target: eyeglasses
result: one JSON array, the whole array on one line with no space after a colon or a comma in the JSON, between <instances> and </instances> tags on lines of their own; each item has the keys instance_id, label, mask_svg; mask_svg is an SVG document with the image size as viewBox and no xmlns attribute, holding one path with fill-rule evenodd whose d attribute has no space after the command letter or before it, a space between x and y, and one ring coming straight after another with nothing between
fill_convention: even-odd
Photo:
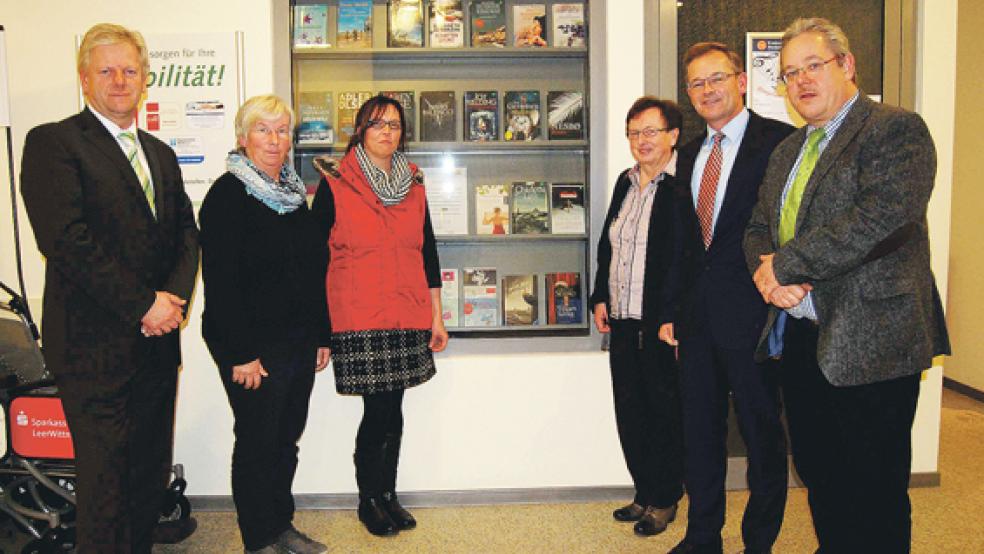
<instances>
[{"instance_id":1,"label":"eyeglasses","mask_svg":"<svg viewBox=\"0 0 984 554\"><path fill-rule=\"evenodd\" d=\"M386 127L394 131L398 131L402 129L402 123L398 120L389 120L378 119L374 120L369 120L367 123L368 127L370 127L376 130L382 130Z\"/></svg>"},{"instance_id":2,"label":"eyeglasses","mask_svg":"<svg viewBox=\"0 0 984 554\"><path fill-rule=\"evenodd\" d=\"M740 73L734 73L716 72L703 79L695 79L685 84L688 90L699 91L705 88L704 87L709 85L717 87L730 77L738 75Z\"/></svg>"},{"instance_id":3,"label":"eyeglasses","mask_svg":"<svg viewBox=\"0 0 984 554\"><path fill-rule=\"evenodd\" d=\"M626 136L630 141L639 139L640 135L649 138L654 138L661 132L668 132L671 128L659 128L647 127L641 130L631 130L626 132Z\"/></svg>"},{"instance_id":4,"label":"eyeglasses","mask_svg":"<svg viewBox=\"0 0 984 554\"><path fill-rule=\"evenodd\" d=\"M825 66L831 62L840 58L840 55L835 55L829 59L822 61L818 61L809 63L804 66L785 71L779 76L787 86L794 82L800 75L805 75L811 78L815 77Z\"/></svg>"}]
</instances>

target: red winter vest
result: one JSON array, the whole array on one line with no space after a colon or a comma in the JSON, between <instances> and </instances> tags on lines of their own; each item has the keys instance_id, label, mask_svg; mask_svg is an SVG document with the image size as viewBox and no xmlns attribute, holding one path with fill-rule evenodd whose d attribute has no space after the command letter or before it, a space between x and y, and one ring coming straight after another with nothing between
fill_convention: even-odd
<instances>
[{"instance_id":1,"label":"red winter vest","mask_svg":"<svg viewBox=\"0 0 984 554\"><path fill-rule=\"evenodd\" d=\"M333 332L379 329L430 329L432 324L431 299L425 273L422 252L425 211L425 190L422 184L413 183L405 199L397 205L387 207L378 199L363 173L353 150L348 153L337 167L339 177L326 176L334 197L335 219L329 238L330 262L326 279L327 295ZM417 167L411 164L410 170L416 173Z\"/></svg>"}]
</instances>

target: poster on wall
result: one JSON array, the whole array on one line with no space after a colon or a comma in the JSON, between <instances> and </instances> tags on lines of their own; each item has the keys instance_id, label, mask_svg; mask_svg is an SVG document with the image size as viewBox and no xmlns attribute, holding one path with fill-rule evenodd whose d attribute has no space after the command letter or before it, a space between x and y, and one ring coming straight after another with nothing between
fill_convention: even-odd
<instances>
[{"instance_id":1,"label":"poster on wall","mask_svg":"<svg viewBox=\"0 0 984 554\"><path fill-rule=\"evenodd\" d=\"M9 99L8 74L6 57L5 34L3 25L0 25L0 127L8 127L11 125L10 118L10 106Z\"/></svg>"},{"instance_id":2,"label":"poster on wall","mask_svg":"<svg viewBox=\"0 0 984 554\"><path fill-rule=\"evenodd\" d=\"M804 121L800 118L786 98L784 87L780 87L781 82L779 78L781 70L779 57L780 53L782 32L747 32L746 37L746 72L748 76L747 97L747 106L764 117L775 119L798 126L804 125Z\"/></svg>"},{"instance_id":3,"label":"poster on wall","mask_svg":"<svg viewBox=\"0 0 984 554\"><path fill-rule=\"evenodd\" d=\"M178 159L187 193L193 202L201 202L213 181L224 173L226 156L235 146L234 117L244 98L243 47L241 31L220 33L145 34L150 64L146 95L138 110L137 125L171 146Z\"/></svg>"}]
</instances>

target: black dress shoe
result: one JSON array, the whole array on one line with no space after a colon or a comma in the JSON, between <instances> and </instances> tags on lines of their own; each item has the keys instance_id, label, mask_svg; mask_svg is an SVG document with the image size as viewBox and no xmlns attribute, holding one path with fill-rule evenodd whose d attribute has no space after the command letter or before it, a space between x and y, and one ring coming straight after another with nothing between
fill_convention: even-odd
<instances>
[{"instance_id":1,"label":"black dress shoe","mask_svg":"<svg viewBox=\"0 0 984 554\"><path fill-rule=\"evenodd\" d=\"M381 498L373 496L361 499L358 508L358 515L359 519L370 533L377 536L392 536L397 534L398 530L395 523L383 507Z\"/></svg>"},{"instance_id":2,"label":"black dress shoe","mask_svg":"<svg viewBox=\"0 0 984 554\"><path fill-rule=\"evenodd\" d=\"M677 511L677 505L675 505L665 508L656 508L652 506L647 506L644 512L637 522L634 526L634 531L637 535L646 536L651 536L656 535L664 531L667 527L669 523L675 519Z\"/></svg>"},{"instance_id":3,"label":"black dress shoe","mask_svg":"<svg viewBox=\"0 0 984 554\"><path fill-rule=\"evenodd\" d=\"M395 524L398 530L407 530L415 528L417 523L413 515L400 504L395 492L384 492L382 495L382 506L388 514Z\"/></svg>"},{"instance_id":4,"label":"black dress shoe","mask_svg":"<svg viewBox=\"0 0 984 554\"><path fill-rule=\"evenodd\" d=\"M622 522L631 522L638 521L645 511L644 507L634 502L619 508L613 511L613 516L615 520Z\"/></svg>"},{"instance_id":5,"label":"black dress shoe","mask_svg":"<svg viewBox=\"0 0 984 554\"><path fill-rule=\"evenodd\" d=\"M722 542L720 538L715 542L703 544L698 544L688 541L686 538L674 547L668 554L722 554L723 550Z\"/></svg>"}]
</instances>

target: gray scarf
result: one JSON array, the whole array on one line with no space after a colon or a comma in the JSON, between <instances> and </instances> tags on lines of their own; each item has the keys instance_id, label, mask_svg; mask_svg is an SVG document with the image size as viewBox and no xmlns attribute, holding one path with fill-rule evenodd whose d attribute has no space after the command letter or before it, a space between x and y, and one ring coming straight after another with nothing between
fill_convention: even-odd
<instances>
[{"instance_id":1,"label":"gray scarf","mask_svg":"<svg viewBox=\"0 0 984 554\"><path fill-rule=\"evenodd\" d=\"M401 151L395 151L392 156L391 167L391 172L388 174L374 165L369 158L362 144L356 146L356 158L373 191L385 206L390 206L398 204L406 197L412 184L414 175L411 171L406 157Z\"/></svg>"}]
</instances>

